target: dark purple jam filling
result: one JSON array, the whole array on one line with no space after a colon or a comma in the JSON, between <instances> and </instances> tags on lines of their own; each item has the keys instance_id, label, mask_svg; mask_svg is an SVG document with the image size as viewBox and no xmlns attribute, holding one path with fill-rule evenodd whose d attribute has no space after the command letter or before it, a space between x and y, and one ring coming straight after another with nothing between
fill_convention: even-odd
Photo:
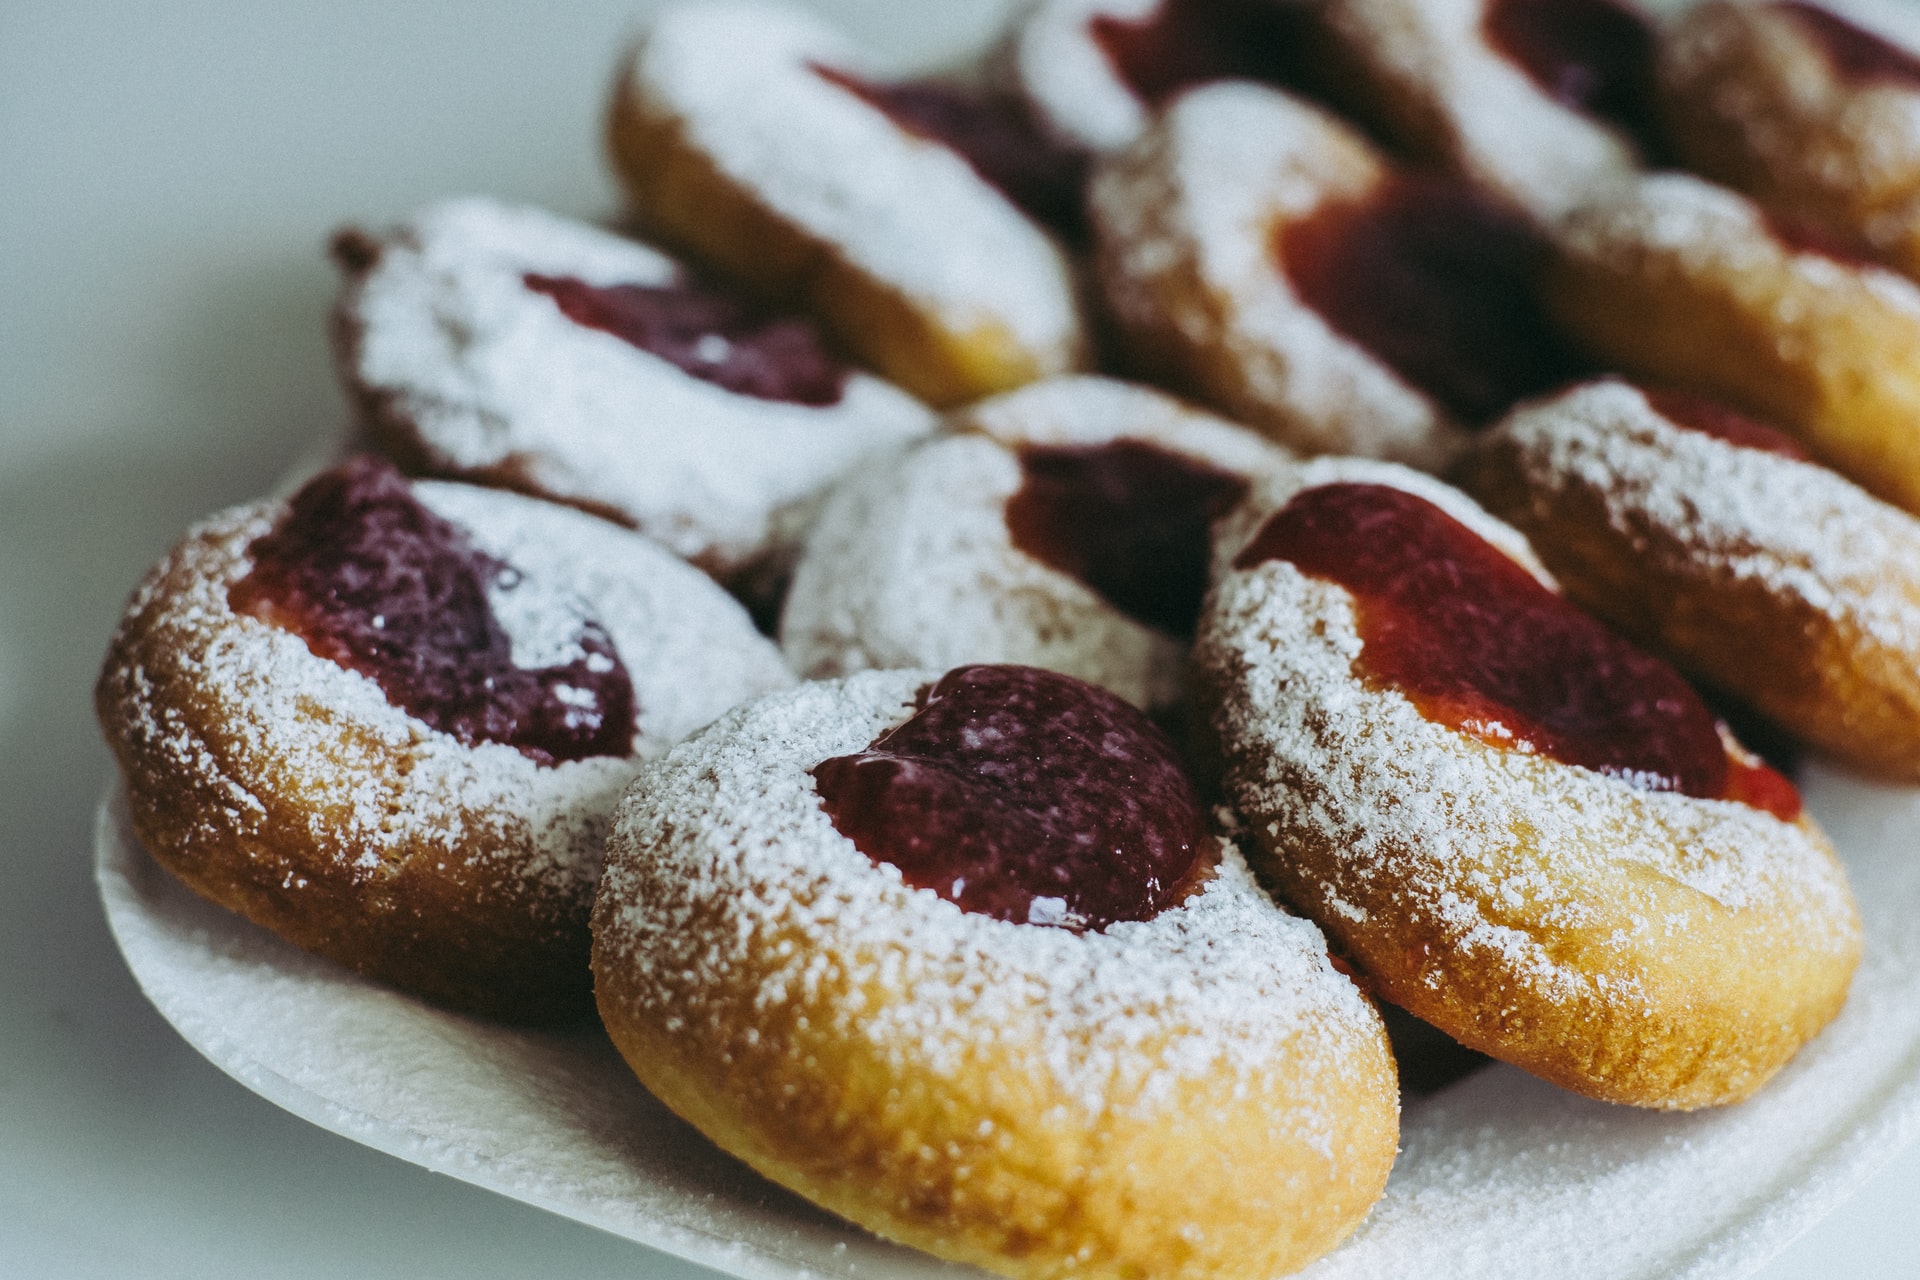
<instances>
[{"instance_id":1,"label":"dark purple jam filling","mask_svg":"<svg viewBox=\"0 0 1920 1280\"><path fill-rule=\"evenodd\" d=\"M231 608L299 635L315 654L371 678L394 706L469 745L485 742L511 746L539 764L631 754L635 706L631 682L608 634L599 624L585 621L575 639L580 655L564 665L532 670L513 665L510 639L489 608L488 590L512 590L517 571L477 550L465 532L417 502L407 481L386 461L362 456L315 478L294 495L282 520L248 547L253 569L228 590Z\"/></svg>"},{"instance_id":2,"label":"dark purple jam filling","mask_svg":"<svg viewBox=\"0 0 1920 1280\"><path fill-rule=\"evenodd\" d=\"M1083 242L1087 232L1083 196L1087 172L1087 157L1053 142L1034 126L1024 108L1011 96L983 94L936 82L873 83L838 69L815 65L814 73L877 109L907 132L955 151L985 180L1025 212L1073 243Z\"/></svg>"},{"instance_id":3,"label":"dark purple jam filling","mask_svg":"<svg viewBox=\"0 0 1920 1280\"><path fill-rule=\"evenodd\" d=\"M1312 54L1310 6L1277 0L1165 0L1144 19L1134 21L1098 14L1089 20L1088 31L1122 81L1140 98L1157 107L1183 88L1224 79L1251 79L1299 92L1316 87Z\"/></svg>"},{"instance_id":4,"label":"dark purple jam filling","mask_svg":"<svg viewBox=\"0 0 1920 1280\"><path fill-rule=\"evenodd\" d=\"M1559 387L1582 373L1585 365L1559 337L1534 297L1533 278L1547 249L1523 217L1462 182L1436 175L1400 172L1359 200L1327 203L1305 217L1276 228L1276 259L1300 298L1340 334L1362 347L1465 424L1491 423L1519 400Z\"/></svg>"},{"instance_id":5,"label":"dark purple jam filling","mask_svg":"<svg viewBox=\"0 0 1920 1280\"><path fill-rule=\"evenodd\" d=\"M690 283L655 286L628 284L596 286L577 279L528 273L523 278L527 288L547 296L577 325L610 333L696 377L743 396L820 407L840 402L849 369L828 351L818 329L809 320L791 316L770 316L730 296Z\"/></svg>"},{"instance_id":6,"label":"dark purple jam filling","mask_svg":"<svg viewBox=\"0 0 1920 1280\"><path fill-rule=\"evenodd\" d=\"M1143 442L1124 439L1096 446L1026 446L1019 451L1025 480L1006 505L1006 521L1014 545L1032 557L1082 582L1123 613L1177 637L1191 637L1206 588L1211 523L1245 495L1246 479Z\"/></svg>"},{"instance_id":7,"label":"dark purple jam filling","mask_svg":"<svg viewBox=\"0 0 1920 1280\"><path fill-rule=\"evenodd\" d=\"M857 754L825 760L812 773L834 827L872 860L897 867L908 884L935 892L964 909L1007 921L1096 930L1120 920L1148 920L1181 900L1199 870L1205 841L1201 801L1170 740L1143 713L1110 693L1068 676L1028 667L979 665L955 669L922 692L917 713Z\"/></svg>"},{"instance_id":8,"label":"dark purple jam filling","mask_svg":"<svg viewBox=\"0 0 1920 1280\"><path fill-rule=\"evenodd\" d=\"M1490 45L1519 68L1550 98L1570 109L1618 126L1636 141L1649 160L1662 157L1664 150L1653 104L1656 33L1652 23L1633 6L1613 0L1490 0L1483 17L1482 32Z\"/></svg>"},{"instance_id":9,"label":"dark purple jam filling","mask_svg":"<svg viewBox=\"0 0 1920 1280\"><path fill-rule=\"evenodd\" d=\"M1920 87L1920 59L1912 53L1818 5L1790 0L1783 0L1772 7L1791 16L1809 38L1819 45L1829 63L1840 77L1856 84L1880 82Z\"/></svg>"},{"instance_id":10,"label":"dark purple jam filling","mask_svg":"<svg viewBox=\"0 0 1920 1280\"><path fill-rule=\"evenodd\" d=\"M1746 416L1715 400L1689 392L1670 389L1642 391L1651 407L1665 419L1677 426L1711 436L1739 447L1770 453L1800 461L1812 461L1811 455L1796 441L1778 430Z\"/></svg>"}]
</instances>

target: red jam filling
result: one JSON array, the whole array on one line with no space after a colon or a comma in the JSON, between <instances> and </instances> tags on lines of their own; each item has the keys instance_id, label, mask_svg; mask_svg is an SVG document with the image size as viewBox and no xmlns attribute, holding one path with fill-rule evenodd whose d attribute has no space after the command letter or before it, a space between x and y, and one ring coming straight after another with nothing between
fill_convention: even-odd
<instances>
[{"instance_id":1,"label":"red jam filling","mask_svg":"<svg viewBox=\"0 0 1920 1280\"><path fill-rule=\"evenodd\" d=\"M1199 868L1205 837L1200 799L1171 742L1143 713L1111 694L1072 677L1028 667L976 665L955 669L921 692L917 713L857 754L827 759L812 770L818 792L835 827L872 860L897 867L908 884L933 891L966 910L1008 921L1097 930L1118 921L1151 919L1183 898Z\"/></svg>"},{"instance_id":2,"label":"red jam filling","mask_svg":"<svg viewBox=\"0 0 1920 1280\"><path fill-rule=\"evenodd\" d=\"M635 706L631 681L607 633L596 623L584 621L574 639L579 655L563 665L531 670L513 664L510 638L490 610L488 590L511 590L519 577L511 567L478 551L463 530L425 508L391 464L364 456L320 475L294 495L282 520L248 547L252 570L228 589L231 608L299 635L315 654L373 679L394 706L467 744L486 742L508 745L540 764L631 754Z\"/></svg>"},{"instance_id":3,"label":"red jam filling","mask_svg":"<svg viewBox=\"0 0 1920 1280\"><path fill-rule=\"evenodd\" d=\"M1779 244L1792 252L1816 255L1852 268L1872 268L1881 265L1829 227L1813 220L1779 211L1762 209L1757 211L1767 233Z\"/></svg>"},{"instance_id":4,"label":"red jam filling","mask_svg":"<svg viewBox=\"0 0 1920 1280\"><path fill-rule=\"evenodd\" d=\"M581 326L610 333L696 377L740 395L817 407L831 406L841 400L848 371L828 350L813 323L800 317L771 317L732 297L689 283L655 286L628 284L595 286L574 278L525 274L525 287L552 298L565 316Z\"/></svg>"},{"instance_id":5,"label":"red jam filling","mask_svg":"<svg viewBox=\"0 0 1920 1280\"><path fill-rule=\"evenodd\" d=\"M1823 54L1838 76L1855 84L1887 82L1920 87L1920 59L1912 53L1818 5L1786 0L1771 7L1791 16L1809 38L1820 46Z\"/></svg>"},{"instance_id":6,"label":"red jam filling","mask_svg":"<svg viewBox=\"0 0 1920 1280\"><path fill-rule=\"evenodd\" d=\"M1014 545L1026 554L1082 582L1124 614L1176 636L1191 637L1206 588L1211 523L1245 495L1246 479L1143 442L1123 439L1095 446L1029 446L1020 450L1024 484L1006 503L1006 523Z\"/></svg>"},{"instance_id":7,"label":"red jam filling","mask_svg":"<svg viewBox=\"0 0 1920 1280\"><path fill-rule=\"evenodd\" d=\"M1714 400L1685 391L1663 389L1642 391L1650 406L1671 424L1711 436L1738 447L1771 453L1800 461L1812 461L1811 455L1796 441L1779 431L1737 412Z\"/></svg>"},{"instance_id":8,"label":"red jam filling","mask_svg":"<svg viewBox=\"0 0 1920 1280\"><path fill-rule=\"evenodd\" d=\"M1278 558L1353 594L1362 648L1354 668L1365 681L1402 691L1426 718L1500 747L1533 752L1622 779L1642 789L1676 791L1698 798L1735 800L1791 821L1800 808L1793 784L1764 766L1731 760L1715 717L1697 693L1668 664L1646 654L1546 588L1512 560L1431 503L1391 486L1337 483L1302 491L1266 522L1234 562L1240 569Z\"/></svg>"},{"instance_id":9,"label":"red jam filling","mask_svg":"<svg viewBox=\"0 0 1920 1280\"><path fill-rule=\"evenodd\" d=\"M1556 388L1580 374L1581 363L1548 322L1530 287L1546 247L1521 216L1459 181L1428 174L1396 173L1359 200L1325 203L1303 218L1274 229L1275 258L1300 298L1340 334L1365 349L1460 420L1471 425L1492 422L1519 400Z\"/></svg>"},{"instance_id":10,"label":"red jam filling","mask_svg":"<svg viewBox=\"0 0 1920 1280\"><path fill-rule=\"evenodd\" d=\"M1613 0L1490 0L1483 17L1482 32L1489 45L1520 69L1550 98L1570 109L1619 126L1652 154L1657 154L1659 133L1652 105L1656 35L1652 24L1633 7Z\"/></svg>"},{"instance_id":11,"label":"red jam filling","mask_svg":"<svg viewBox=\"0 0 1920 1280\"><path fill-rule=\"evenodd\" d=\"M1156 107L1184 87L1230 78L1256 80L1299 91L1313 84L1307 41L1308 6L1259 0L1166 0L1143 19L1131 21L1109 15L1095 15L1087 29L1121 80L1139 97Z\"/></svg>"},{"instance_id":12,"label":"red jam filling","mask_svg":"<svg viewBox=\"0 0 1920 1280\"><path fill-rule=\"evenodd\" d=\"M1050 140L1035 127L1017 100L1005 95L986 95L935 82L876 84L836 69L816 65L813 72L875 108L907 132L960 154L980 176L1028 214L1076 244L1086 239L1083 191L1087 174L1087 158Z\"/></svg>"}]
</instances>

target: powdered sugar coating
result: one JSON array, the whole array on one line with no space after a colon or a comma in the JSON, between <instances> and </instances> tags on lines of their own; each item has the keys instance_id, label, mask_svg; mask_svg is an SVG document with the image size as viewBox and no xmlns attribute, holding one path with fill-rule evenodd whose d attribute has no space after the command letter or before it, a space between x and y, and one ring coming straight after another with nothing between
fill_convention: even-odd
<instances>
[{"instance_id":1,"label":"powdered sugar coating","mask_svg":"<svg viewBox=\"0 0 1920 1280\"><path fill-rule=\"evenodd\" d=\"M1063 370L1078 361L1081 334L1069 267L1059 247L953 150L908 134L878 109L812 71L812 64L883 80L869 57L806 13L770 5L727 3L671 7L654 21L627 74L627 88L642 111L672 121L725 179L758 198L774 214L935 317L950 332L1004 328L1044 366Z\"/></svg>"},{"instance_id":2,"label":"powdered sugar coating","mask_svg":"<svg viewBox=\"0 0 1920 1280\"><path fill-rule=\"evenodd\" d=\"M861 457L922 434L934 424L932 414L904 392L868 374L852 373L837 404L813 407L734 394L608 333L569 321L550 298L525 286L527 273L577 278L593 286L676 284L684 274L670 258L643 244L526 206L468 197L430 205L380 237L353 232L349 255L372 255L372 264L349 273L336 324L341 368L369 420L397 451L430 472L496 481L612 515L724 578L763 558L788 558L820 492Z\"/></svg>"},{"instance_id":3,"label":"powdered sugar coating","mask_svg":"<svg viewBox=\"0 0 1920 1280\"><path fill-rule=\"evenodd\" d=\"M1463 435L1434 402L1356 344L1338 334L1296 295L1272 254L1273 231L1329 202L1361 198L1386 176L1384 164L1352 129L1319 110L1273 90L1245 83L1221 83L1192 90L1176 100L1132 146L1101 164L1090 188L1102 282L1109 305L1137 354L1224 411L1305 452L1352 452L1436 467L1460 445Z\"/></svg>"},{"instance_id":4,"label":"powdered sugar coating","mask_svg":"<svg viewBox=\"0 0 1920 1280\"><path fill-rule=\"evenodd\" d=\"M1152 17L1168 0L1041 0L1011 33L1006 57L1013 78L1041 125L1062 141L1096 153L1117 150L1132 142L1148 124L1149 109L1116 73L1109 56L1091 36L1090 25L1098 17L1136 24Z\"/></svg>"},{"instance_id":5,"label":"powdered sugar coating","mask_svg":"<svg viewBox=\"0 0 1920 1280\"><path fill-rule=\"evenodd\" d=\"M1492 48L1480 31L1489 0L1330 0L1323 19L1375 93L1397 105L1384 110L1417 149L1434 152L1475 181L1508 198L1540 220L1549 221L1576 204L1590 191L1634 169L1635 151L1618 132L1551 99L1520 68Z\"/></svg>"},{"instance_id":6,"label":"powdered sugar coating","mask_svg":"<svg viewBox=\"0 0 1920 1280\"><path fill-rule=\"evenodd\" d=\"M1048 380L983 402L949 419L949 432L893 459L865 467L836 490L806 543L782 617L781 646L796 670L817 678L876 668L946 668L969 662L1019 662L1077 675L1150 710L1171 708L1183 697L1185 642L1122 613L1083 582L1017 549L1009 532L1005 506L1025 480L1017 451L1021 445L1092 445L1125 439L1141 441L1245 477L1285 463L1287 454L1246 431L1146 388L1094 376Z\"/></svg>"}]
</instances>

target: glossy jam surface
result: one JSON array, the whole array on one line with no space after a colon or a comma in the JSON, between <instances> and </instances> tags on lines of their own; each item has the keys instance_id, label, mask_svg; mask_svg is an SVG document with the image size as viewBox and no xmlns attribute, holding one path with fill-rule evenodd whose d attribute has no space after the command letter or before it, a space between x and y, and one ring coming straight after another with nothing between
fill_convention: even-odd
<instances>
[{"instance_id":1,"label":"glossy jam surface","mask_svg":"<svg viewBox=\"0 0 1920 1280\"><path fill-rule=\"evenodd\" d=\"M1920 87L1920 60L1914 54L1818 5L1786 0L1772 7L1791 16L1804 32L1819 46L1830 64L1841 78L1857 84L1878 82Z\"/></svg>"},{"instance_id":2,"label":"glossy jam surface","mask_svg":"<svg viewBox=\"0 0 1920 1280\"><path fill-rule=\"evenodd\" d=\"M1467 425L1489 423L1523 398L1558 387L1579 374L1582 364L1558 337L1534 298L1532 280L1546 249L1522 218L1461 183L1436 176L1401 173L1387 178L1362 200L1329 203L1275 229L1275 257L1298 296L1336 331L1363 348Z\"/></svg>"},{"instance_id":3,"label":"glossy jam surface","mask_svg":"<svg viewBox=\"0 0 1920 1280\"><path fill-rule=\"evenodd\" d=\"M849 369L829 352L814 324L802 318L769 316L730 296L686 282L661 287L630 284L595 286L574 278L529 274L523 277L526 287L547 296L576 324L610 333L696 377L742 396L819 407L834 405L840 401Z\"/></svg>"},{"instance_id":4,"label":"glossy jam surface","mask_svg":"<svg viewBox=\"0 0 1920 1280\"><path fill-rule=\"evenodd\" d=\"M1090 18L1087 30L1121 80L1139 97L1156 106L1187 86L1230 78L1256 80L1300 91L1313 83L1311 57L1307 50L1308 6L1257 0L1165 0L1146 18L1131 21L1104 14Z\"/></svg>"},{"instance_id":5,"label":"glossy jam surface","mask_svg":"<svg viewBox=\"0 0 1920 1280\"><path fill-rule=\"evenodd\" d=\"M1124 614L1179 637L1192 635L1206 587L1210 524L1243 496L1248 483L1241 477L1139 441L1124 439L1096 446L1029 446L1019 451L1024 481L1006 505L1006 521L1014 545L1030 556L1081 581Z\"/></svg>"},{"instance_id":6,"label":"glossy jam surface","mask_svg":"<svg viewBox=\"0 0 1920 1280\"><path fill-rule=\"evenodd\" d=\"M1344 588L1354 597L1362 649L1354 665L1362 679L1404 693L1426 718L1500 747L1532 752L1617 777L1643 789L1677 791L1693 797L1737 800L1786 818L1799 810L1792 784L1758 764L1735 768L1708 705L1669 665L1641 651L1543 586L1520 566L1434 505L1394 487L1368 484L1335 484L1304 490L1267 521L1234 562L1244 569L1275 558Z\"/></svg>"},{"instance_id":7,"label":"glossy jam surface","mask_svg":"<svg viewBox=\"0 0 1920 1280\"><path fill-rule=\"evenodd\" d=\"M815 73L878 109L906 131L955 151L984 179L1031 216L1076 243L1086 237L1083 195L1087 169L1085 157L1054 143L1034 127L1017 101L1009 96L976 93L936 82L873 83L834 68L815 66Z\"/></svg>"},{"instance_id":8,"label":"glossy jam surface","mask_svg":"<svg viewBox=\"0 0 1920 1280\"><path fill-rule=\"evenodd\" d=\"M540 764L631 754L635 705L631 680L604 628L587 621L574 638L575 657L563 665L530 670L513 664L511 640L491 610L489 592L513 589L516 571L476 549L465 532L416 501L406 480L384 461L363 457L316 477L294 495L282 520L248 547L253 569L228 590L231 608L299 635L315 654L371 678L394 706L462 742L507 744Z\"/></svg>"},{"instance_id":9,"label":"glossy jam surface","mask_svg":"<svg viewBox=\"0 0 1920 1280\"><path fill-rule=\"evenodd\" d=\"M1489 44L1525 73L1547 96L1564 106L1623 128L1645 148L1658 153L1658 129L1652 107L1656 34L1653 25L1632 6L1612 0L1490 0L1483 17L1482 31Z\"/></svg>"},{"instance_id":10,"label":"glossy jam surface","mask_svg":"<svg viewBox=\"0 0 1920 1280\"><path fill-rule=\"evenodd\" d=\"M1017 665L958 667L923 691L917 713L858 754L825 760L812 771L818 791L835 828L875 862L896 866L910 885L931 890L968 911L1016 922L1096 930L1121 920L1149 920L1184 897L1199 867L1205 837L1201 802L1169 739L1141 712L1107 692L1068 676Z\"/></svg>"},{"instance_id":11,"label":"glossy jam surface","mask_svg":"<svg viewBox=\"0 0 1920 1280\"><path fill-rule=\"evenodd\" d=\"M1674 425L1709 435L1736 446L1775 454L1801 461L1811 461L1811 456L1794 440L1778 430L1747 417L1717 401L1692 393L1669 389L1643 391L1652 409Z\"/></svg>"}]
</instances>

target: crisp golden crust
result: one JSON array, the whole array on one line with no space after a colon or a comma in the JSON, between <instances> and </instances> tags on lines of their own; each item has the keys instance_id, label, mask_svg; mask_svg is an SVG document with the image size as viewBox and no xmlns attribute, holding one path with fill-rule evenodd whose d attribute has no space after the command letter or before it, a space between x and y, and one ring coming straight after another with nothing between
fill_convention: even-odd
<instances>
[{"instance_id":1,"label":"crisp golden crust","mask_svg":"<svg viewBox=\"0 0 1920 1280\"><path fill-rule=\"evenodd\" d=\"M1886 271L1791 248L1771 231L1758 207L1737 194L1680 174L1662 174L1627 184L1572 213L1553 232L1555 252L1541 285L1549 310L1564 327L1614 368L1652 384L1683 387L1716 397L1790 430L1820 458L1865 488L1908 511L1920 513L1920 288Z\"/></svg>"},{"instance_id":2,"label":"crisp golden crust","mask_svg":"<svg viewBox=\"0 0 1920 1280\"><path fill-rule=\"evenodd\" d=\"M1086 345L1067 259L1049 238L955 154L906 134L877 110L819 76L819 66L861 71L866 58L794 11L751 5L676 8L662 15L617 80L607 134L614 167L647 231L739 286L812 312L857 358L933 405L950 406L1083 365Z\"/></svg>"},{"instance_id":3,"label":"crisp golden crust","mask_svg":"<svg viewBox=\"0 0 1920 1280\"><path fill-rule=\"evenodd\" d=\"M371 680L314 655L299 637L229 608L227 589L250 569L246 547L271 527L278 509L265 504L218 515L189 533L140 586L112 643L95 695L99 720L124 774L135 829L152 856L200 894L356 971L449 1006L515 1020L554 1020L588 1012L587 917L612 805L641 762L733 702L791 679L740 609L697 571L612 524L531 499L447 485L417 485L416 493L447 518L465 521L489 552L508 551L534 606L566 616L576 591L606 628L635 682L635 755L539 766L510 746L464 744L393 707Z\"/></svg>"},{"instance_id":4,"label":"crisp golden crust","mask_svg":"<svg viewBox=\"0 0 1920 1280\"><path fill-rule=\"evenodd\" d=\"M1265 1277L1299 1267L1347 1234L1381 1192L1398 1134L1395 1075L1378 1016L1329 963L1318 931L1270 905L1232 849L1197 895L1155 919L1083 934L972 915L869 860L832 827L807 772L823 758L859 749L908 714L927 673L888 672L803 687L735 711L651 768L620 808L594 918L596 995L614 1040L649 1090L756 1169L861 1225L941 1256L1016 1277Z\"/></svg>"},{"instance_id":5,"label":"crisp golden crust","mask_svg":"<svg viewBox=\"0 0 1920 1280\"><path fill-rule=\"evenodd\" d=\"M1660 48L1659 101L1671 141L1687 167L1743 191L1771 209L1825 226L1850 245L1909 275L1920 276L1920 88L1888 78L1853 81L1839 72L1812 32L1793 14L1769 5L1710 0L1691 9L1677 21Z\"/></svg>"},{"instance_id":6,"label":"crisp golden crust","mask_svg":"<svg viewBox=\"0 0 1920 1280\"><path fill-rule=\"evenodd\" d=\"M1625 383L1604 381L1516 413L1482 441L1461 471L1461 481L1491 512L1525 532L1572 598L1694 675L1744 700L1807 741L1867 772L1911 783L1920 779L1920 523L1817 465L1732 444L1671 423Z\"/></svg>"},{"instance_id":7,"label":"crisp golden crust","mask_svg":"<svg viewBox=\"0 0 1920 1280\"><path fill-rule=\"evenodd\" d=\"M1275 256L1276 237L1324 204L1362 199L1388 176L1385 164L1356 132L1320 110L1257 85L1220 84L1191 91L1177 100L1133 145L1103 161L1090 190L1099 281L1129 354L1142 368L1290 447L1306 452L1356 453L1436 466L1452 454L1465 436L1433 400L1333 328L1295 294Z\"/></svg>"},{"instance_id":8,"label":"crisp golden crust","mask_svg":"<svg viewBox=\"0 0 1920 1280\"><path fill-rule=\"evenodd\" d=\"M1221 752L1227 793L1248 823L1257 867L1346 950L1385 996L1467 1044L1591 1097L1667 1109L1732 1102L1751 1094L1840 1008L1859 954L1860 924L1842 871L1825 839L1808 819L1792 825L1740 804L1652 792L1544 757L1496 748L1425 718L1404 695L1357 679L1351 666L1361 647L1351 595L1273 560L1219 577L1195 649L1197 696ZM1327 459L1254 497L1221 532L1225 561L1299 488L1342 480L1394 484L1435 502L1499 545L1513 536L1439 483L1377 464Z\"/></svg>"}]
</instances>

